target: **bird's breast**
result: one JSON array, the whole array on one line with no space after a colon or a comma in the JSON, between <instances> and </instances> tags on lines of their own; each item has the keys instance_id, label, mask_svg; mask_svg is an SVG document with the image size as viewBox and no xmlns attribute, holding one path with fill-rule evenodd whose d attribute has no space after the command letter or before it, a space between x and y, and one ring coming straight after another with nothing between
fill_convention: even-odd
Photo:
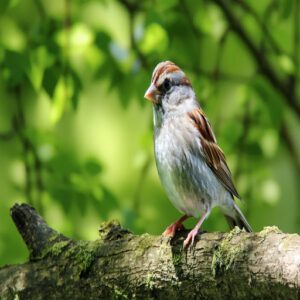
<instances>
[{"instance_id":1,"label":"bird's breast","mask_svg":"<svg viewBox=\"0 0 300 300\"><path fill-rule=\"evenodd\" d=\"M162 183L170 200L177 209L186 214L197 217L208 208L215 205L215 201L221 196L224 190L206 163L202 155L202 148L199 135L193 126L186 122L182 118L165 121L159 129L155 130L154 142L155 144L155 155L158 172Z\"/></svg>"}]
</instances>

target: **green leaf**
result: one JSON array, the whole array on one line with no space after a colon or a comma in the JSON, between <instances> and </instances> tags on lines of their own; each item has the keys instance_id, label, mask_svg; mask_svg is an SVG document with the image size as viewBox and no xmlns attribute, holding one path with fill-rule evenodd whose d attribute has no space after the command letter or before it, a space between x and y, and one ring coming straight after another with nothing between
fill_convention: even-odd
<instances>
[{"instance_id":1,"label":"green leaf","mask_svg":"<svg viewBox=\"0 0 300 300\"><path fill-rule=\"evenodd\" d=\"M102 185L103 193L103 197L101 201L96 203L96 207L98 207L100 212L101 212L101 216L103 216L103 218L107 218L110 213L114 210L119 207L118 201L117 200L113 193L106 187Z\"/></svg>"},{"instance_id":2,"label":"green leaf","mask_svg":"<svg viewBox=\"0 0 300 300\"><path fill-rule=\"evenodd\" d=\"M42 86L45 90L51 99L52 99L54 94L55 88L57 84L60 77L61 70L58 66L54 65L45 70L42 82Z\"/></svg>"},{"instance_id":3,"label":"green leaf","mask_svg":"<svg viewBox=\"0 0 300 300\"><path fill-rule=\"evenodd\" d=\"M85 169L90 175L95 176L99 174L102 170L102 166L100 164L97 159L93 158L89 158L86 162L84 166Z\"/></svg>"},{"instance_id":4,"label":"green leaf","mask_svg":"<svg viewBox=\"0 0 300 300\"><path fill-rule=\"evenodd\" d=\"M80 167L77 162L75 157L71 154L61 150L56 152L57 153L46 165L52 173L55 173L58 178L63 178L73 172L79 172L81 171Z\"/></svg>"},{"instance_id":5,"label":"green leaf","mask_svg":"<svg viewBox=\"0 0 300 300\"><path fill-rule=\"evenodd\" d=\"M288 74L294 74L295 72L295 66L293 60L287 55L280 55L278 58L278 62L282 69Z\"/></svg>"},{"instance_id":6,"label":"green leaf","mask_svg":"<svg viewBox=\"0 0 300 300\"><path fill-rule=\"evenodd\" d=\"M74 70L72 69L71 68L70 73L72 80L73 88L73 92L71 98L71 102L74 109L76 110L78 106L79 98L80 93L82 89L82 85L81 80Z\"/></svg>"},{"instance_id":7,"label":"green leaf","mask_svg":"<svg viewBox=\"0 0 300 300\"><path fill-rule=\"evenodd\" d=\"M72 96L73 92L73 84L70 79L70 77L60 77L60 78L56 86L54 91L53 98L51 116L51 121L54 125L55 124L60 120L67 107L68 102Z\"/></svg>"},{"instance_id":8,"label":"green leaf","mask_svg":"<svg viewBox=\"0 0 300 300\"><path fill-rule=\"evenodd\" d=\"M161 52L162 52L166 49L169 43L167 31L163 28L163 26L157 23L152 23L146 28L144 37L141 43L140 47L143 52L147 54L148 54L154 51Z\"/></svg>"},{"instance_id":9,"label":"green leaf","mask_svg":"<svg viewBox=\"0 0 300 300\"><path fill-rule=\"evenodd\" d=\"M96 34L95 40L95 44L103 51L107 53L111 52L110 51L109 48L110 42L111 44L111 39L110 35L109 35L105 32L101 31Z\"/></svg>"},{"instance_id":10,"label":"green leaf","mask_svg":"<svg viewBox=\"0 0 300 300\"><path fill-rule=\"evenodd\" d=\"M27 75L26 75L30 68L30 66L29 57L24 53L20 53L13 51L7 50L5 53L4 64L4 68L6 68L8 72L7 71L8 77L8 83L7 81L8 86L13 87L14 87L22 83L26 80L27 82Z\"/></svg>"}]
</instances>

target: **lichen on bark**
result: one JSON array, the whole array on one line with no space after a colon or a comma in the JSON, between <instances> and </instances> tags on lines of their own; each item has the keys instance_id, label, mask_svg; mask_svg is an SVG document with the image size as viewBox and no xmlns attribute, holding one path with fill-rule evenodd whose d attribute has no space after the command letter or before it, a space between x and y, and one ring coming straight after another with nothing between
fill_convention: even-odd
<instances>
[{"instance_id":1,"label":"lichen on bark","mask_svg":"<svg viewBox=\"0 0 300 300\"><path fill-rule=\"evenodd\" d=\"M295 234L285 234L274 227L266 228L259 233L247 233L236 228L228 233L204 233L198 236L194 246L184 251L182 244L187 232L179 232L174 239L146 234L137 236L122 228L117 221L108 222L101 225L99 229L100 237L94 241L74 241L51 229L29 205L16 205L12 210L12 216L31 254L30 261L20 265L0 267L0 299L165 299L269 299L298 299L300 290L300 237Z\"/></svg>"},{"instance_id":2,"label":"lichen on bark","mask_svg":"<svg viewBox=\"0 0 300 300\"><path fill-rule=\"evenodd\" d=\"M219 243L214 252L213 255L211 268L214 276L216 276L221 273L227 271L234 266L235 262L239 259L242 259L242 257L245 253L245 241L248 237L244 234L240 234L241 232L245 233L240 228L236 227L230 231L223 240Z\"/></svg>"}]
</instances>

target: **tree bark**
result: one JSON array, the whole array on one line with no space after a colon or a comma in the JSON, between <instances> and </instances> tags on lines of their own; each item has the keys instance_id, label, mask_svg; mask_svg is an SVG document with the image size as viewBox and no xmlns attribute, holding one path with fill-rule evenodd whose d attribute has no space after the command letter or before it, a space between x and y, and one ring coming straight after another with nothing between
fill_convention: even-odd
<instances>
[{"instance_id":1,"label":"tree bark","mask_svg":"<svg viewBox=\"0 0 300 300\"><path fill-rule=\"evenodd\" d=\"M183 251L182 244L186 231L179 232L173 240L159 236L152 236L148 234L137 236L124 229L116 222L103 223L99 229L100 238L94 241L75 241L56 232L48 226L31 206L23 204L14 206L11 210L12 217L30 252L29 262L19 265L5 266L0 269L0 299L199 299L299 299L300 283L300 237L295 234L285 234L275 227L268 227L258 233L247 233L236 228L228 233L204 233L199 236L194 246Z\"/></svg>"}]
</instances>

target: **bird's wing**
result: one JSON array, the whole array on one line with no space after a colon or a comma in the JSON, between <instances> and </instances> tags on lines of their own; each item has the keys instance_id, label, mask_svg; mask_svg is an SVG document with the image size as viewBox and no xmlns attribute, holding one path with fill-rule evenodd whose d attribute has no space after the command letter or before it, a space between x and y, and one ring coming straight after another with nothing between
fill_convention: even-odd
<instances>
[{"instance_id":1,"label":"bird's wing","mask_svg":"<svg viewBox=\"0 0 300 300\"><path fill-rule=\"evenodd\" d=\"M233 183L231 173L226 162L225 156L222 150L217 144L216 139L209 122L204 113L201 109L195 109L188 114L194 126L196 127L200 134L200 138L204 156L205 161L226 189L233 195L240 199L240 197Z\"/></svg>"}]
</instances>

